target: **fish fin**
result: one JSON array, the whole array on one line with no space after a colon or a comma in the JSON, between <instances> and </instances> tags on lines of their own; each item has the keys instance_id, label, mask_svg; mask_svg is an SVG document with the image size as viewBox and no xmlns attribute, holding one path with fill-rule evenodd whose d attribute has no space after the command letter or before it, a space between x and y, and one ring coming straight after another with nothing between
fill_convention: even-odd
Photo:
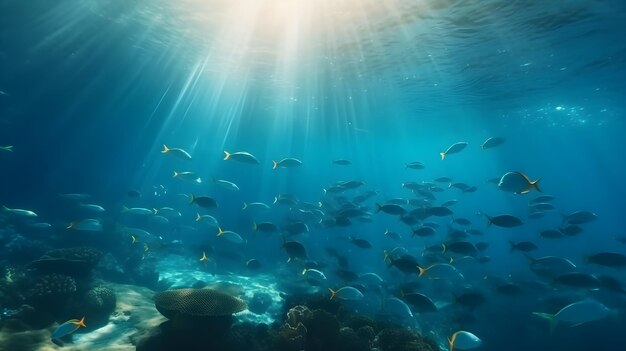
<instances>
[{"instance_id":1,"label":"fish fin","mask_svg":"<svg viewBox=\"0 0 626 351\"><path fill-rule=\"evenodd\" d=\"M218 233L217 235L218 237L223 235L224 232L221 227L218 227Z\"/></svg>"},{"instance_id":2,"label":"fish fin","mask_svg":"<svg viewBox=\"0 0 626 351\"><path fill-rule=\"evenodd\" d=\"M243 206L242 210L246 210L246 209L248 206L249 205L245 202L243 202Z\"/></svg>"},{"instance_id":3,"label":"fish fin","mask_svg":"<svg viewBox=\"0 0 626 351\"><path fill-rule=\"evenodd\" d=\"M73 324L78 328L82 327L86 327L86 326L84 322L85 317L83 316L79 321L73 322L71 323Z\"/></svg>"},{"instance_id":4,"label":"fish fin","mask_svg":"<svg viewBox=\"0 0 626 351\"><path fill-rule=\"evenodd\" d=\"M446 153L444 152L440 152L441 160L444 160L446 155Z\"/></svg>"},{"instance_id":5,"label":"fish fin","mask_svg":"<svg viewBox=\"0 0 626 351\"><path fill-rule=\"evenodd\" d=\"M228 160L231 156L232 155L228 152L224 150L224 152L225 156L223 160Z\"/></svg>"},{"instance_id":6,"label":"fish fin","mask_svg":"<svg viewBox=\"0 0 626 351\"><path fill-rule=\"evenodd\" d=\"M516 248L516 246L514 242L510 240L509 239L510 248L509 252L513 252Z\"/></svg>"},{"instance_id":7,"label":"fish fin","mask_svg":"<svg viewBox=\"0 0 626 351\"><path fill-rule=\"evenodd\" d=\"M276 204L278 201L278 197L275 196L274 199L273 204Z\"/></svg>"},{"instance_id":8,"label":"fish fin","mask_svg":"<svg viewBox=\"0 0 626 351\"><path fill-rule=\"evenodd\" d=\"M536 190L539 192L544 192L538 187L540 186L538 186L541 179L540 178L538 179L531 183L531 184L535 189Z\"/></svg>"},{"instance_id":9,"label":"fish fin","mask_svg":"<svg viewBox=\"0 0 626 351\"><path fill-rule=\"evenodd\" d=\"M550 330L550 334L553 334L555 328L558 322L553 314L537 312L533 312L533 315L546 319L549 321Z\"/></svg>"},{"instance_id":10,"label":"fish fin","mask_svg":"<svg viewBox=\"0 0 626 351\"><path fill-rule=\"evenodd\" d=\"M336 296L337 292L330 288L328 288L329 291L331 295L330 296L330 300L331 300Z\"/></svg>"},{"instance_id":11,"label":"fish fin","mask_svg":"<svg viewBox=\"0 0 626 351\"><path fill-rule=\"evenodd\" d=\"M193 204L195 202L196 198L194 194L192 192L190 195L190 204Z\"/></svg>"},{"instance_id":12,"label":"fish fin","mask_svg":"<svg viewBox=\"0 0 626 351\"><path fill-rule=\"evenodd\" d=\"M258 227L258 226L256 222L253 222L253 231L256 232Z\"/></svg>"},{"instance_id":13,"label":"fish fin","mask_svg":"<svg viewBox=\"0 0 626 351\"><path fill-rule=\"evenodd\" d=\"M123 213L129 211L129 208L124 205L122 206L122 210L121 212Z\"/></svg>"},{"instance_id":14,"label":"fish fin","mask_svg":"<svg viewBox=\"0 0 626 351\"><path fill-rule=\"evenodd\" d=\"M153 208L153 214L156 215L158 214L158 209L157 208Z\"/></svg>"},{"instance_id":15,"label":"fish fin","mask_svg":"<svg viewBox=\"0 0 626 351\"><path fill-rule=\"evenodd\" d=\"M385 250L383 251L384 257L384 261L387 262L390 267L393 263L393 262L387 250Z\"/></svg>"},{"instance_id":16,"label":"fish fin","mask_svg":"<svg viewBox=\"0 0 626 351\"><path fill-rule=\"evenodd\" d=\"M167 153L171 150L164 144L163 145L163 151L162 149L161 153Z\"/></svg>"},{"instance_id":17,"label":"fish fin","mask_svg":"<svg viewBox=\"0 0 626 351\"><path fill-rule=\"evenodd\" d=\"M418 265L417 264L418 271L419 269L419 275L417 276L421 277L427 272L428 268L423 268Z\"/></svg>"},{"instance_id":18,"label":"fish fin","mask_svg":"<svg viewBox=\"0 0 626 351\"><path fill-rule=\"evenodd\" d=\"M278 166L278 162L277 162L273 160L272 159L273 164L273 168L271 169L276 169Z\"/></svg>"}]
</instances>

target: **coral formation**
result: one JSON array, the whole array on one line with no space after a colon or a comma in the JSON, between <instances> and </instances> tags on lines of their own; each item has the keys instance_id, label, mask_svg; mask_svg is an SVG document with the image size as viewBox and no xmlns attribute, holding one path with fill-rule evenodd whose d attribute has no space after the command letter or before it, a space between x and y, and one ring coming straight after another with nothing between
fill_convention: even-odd
<instances>
[{"instance_id":1,"label":"coral formation","mask_svg":"<svg viewBox=\"0 0 626 351\"><path fill-rule=\"evenodd\" d=\"M103 254L96 249L88 247L78 247L76 248L71 248L57 249L46 252L43 256L29 264L30 268L35 269L41 272L55 273L59 273L71 276L75 278L82 278L88 276L98 263Z\"/></svg>"},{"instance_id":2,"label":"coral formation","mask_svg":"<svg viewBox=\"0 0 626 351\"><path fill-rule=\"evenodd\" d=\"M385 328L376 337L374 341L374 346L383 351L438 351L439 349L435 343L407 329L401 328Z\"/></svg>"}]
</instances>

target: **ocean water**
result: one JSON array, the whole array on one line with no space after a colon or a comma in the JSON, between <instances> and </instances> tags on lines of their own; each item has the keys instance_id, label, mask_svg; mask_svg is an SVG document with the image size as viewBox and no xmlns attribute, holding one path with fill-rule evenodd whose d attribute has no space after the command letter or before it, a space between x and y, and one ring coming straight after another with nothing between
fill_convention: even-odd
<instances>
[{"instance_id":1,"label":"ocean water","mask_svg":"<svg viewBox=\"0 0 626 351\"><path fill-rule=\"evenodd\" d=\"M117 277L97 266L93 274L112 284L124 283L159 290L216 279L236 281L246 291L266 291L276 306L262 317L247 315L254 322L282 321L285 295L329 296L327 290L356 285L366 294L360 301L340 301L346 308L422 331L447 349L446 337L459 330L471 331L483 341L478 350L620 350L625 348L618 334L626 327L625 291L599 283L573 287L533 273L523 253L510 250L509 242L532 241L538 248L528 254L533 257L553 256L569 259L586 278L612 277L622 287L626 282L626 268L587 263L587 256L610 251L626 256L624 161L625 140L626 3L614 0L578 1L413 1L187 0L123 1L105 0L0 1L0 146L14 146L12 151L0 149L0 203L11 209L27 209L38 213L36 219L5 210L0 216L0 267L24 272L26 281L37 278L27 265L52 248L91 246L122 263L124 257L143 258L157 278L142 280L126 270ZM453 256L464 279L423 279L388 266L383 252L403 248L422 265L446 262ZM593 298L612 311L608 317L573 326L561 322L551 334L547 322L531 312L555 313L568 304ZM418 288L441 308L433 314L416 313L411 319L395 315L384 302L417 280ZM376 206L396 198L419 201L418 205L403 204L405 210L428 209L454 199L453 216L419 218L410 226L394 215L376 211ZM466 259L463 254L429 255L425 247L451 243L450 228L479 230L484 234L455 239L474 244L485 241L490 247ZM284 240L298 240L328 280L312 285L299 272L310 263L292 260L281 246ZM542 193L512 194L487 181L516 170L539 182ZM581 225L581 234L550 239L539 233L569 224L562 216L583 210L598 217ZM365 289L356 281L346 281L337 274L338 261L326 248L336 250L354 274L377 273L384 281L375 289ZM170 207L181 214L164 223L122 212L123 206L149 209ZM254 223L271 222L281 227L296 220L307 224L307 234L254 233ZM213 215L221 228L239 233L246 243L237 245L217 236L217 227L194 221L197 213ZM538 219L529 218L529 201L541 195L552 195L554 208ZM524 223L509 229L487 224L486 215L514 214ZM479 293L485 302L474 308L459 306L452 297L469 290ZM367 223L352 218L349 225L336 225L340 209L360 208ZM257 166L224 159L224 152L249 151L259 160ZM213 197L219 206L209 210L188 203L190 193ZM90 218L103 223L97 231L66 229L69 223ZM431 237L412 237L411 231L427 221L441 225ZM106 341L80 339L98 331L86 330L70 344L108 347ZM161 152L163 145L185 149L193 158L187 161ZM522 287L522 295L505 295L494 289L504 281ZM440 153L456 142L467 142L467 148L442 160ZM427 201L401 185L416 181L432 198ZM176 172L193 171L203 180L200 184L171 177ZM324 190L352 179L364 185L335 193ZM3 292L0 308L16 309L28 300L11 299ZM301 166L272 169L272 162L297 157ZM507 139L501 146L483 150L480 146L489 136ZM132 244L128 228L141 228L151 235ZM265 202L271 209L256 212L242 209L244 203ZM58 311L43 328L77 317ZM219 187L212 178L235 182L238 192ZM364 250L351 243L351 237L368 240L372 247ZM273 202L281 193L297 199L288 205ZM88 194L90 198L74 201L59 194ZM261 269L251 270L244 264L252 258L261 262ZM395 241L384 235L386 229L399 232L403 239ZM79 204L97 204L106 210L94 213ZM453 183L477 187L475 192L461 192ZM362 203L354 200L369 190L376 194ZM470 219L470 226L450 224L454 218ZM420 161L425 169L407 169L406 163ZM32 228L33 223L50 223L50 229ZM346 167L332 162L340 158L351 161ZM433 182L437 177L450 177L450 182ZM142 194L139 198L127 195L132 189ZM211 264L199 261L204 251Z\"/></svg>"}]
</instances>

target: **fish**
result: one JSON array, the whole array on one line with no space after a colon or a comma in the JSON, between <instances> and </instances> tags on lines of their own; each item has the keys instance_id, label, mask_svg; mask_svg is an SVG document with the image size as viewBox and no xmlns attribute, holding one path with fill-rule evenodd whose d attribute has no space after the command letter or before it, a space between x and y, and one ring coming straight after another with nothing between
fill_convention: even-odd
<instances>
[{"instance_id":1,"label":"fish","mask_svg":"<svg viewBox=\"0 0 626 351\"><path fill-rule=\"evenodd\" d=\"M406 274L418 274L419 276L420 271L419 266L417 262L414 258L410 257L405 257L395 258L391 257L385 250L385 261L389 261L388 262L389 267L395 267L402 272Z\"/></svg>"},{"instance_id":2,"label":"fish","mask_svg":"<svg viewBox=\"0 0 626 351\"><path fill-rule=\"evenodd\" d=\"M464 226L468 226L472 224L472 223L469 219L463 218L456 218L451 222Z\"/></svg>"},{"instance_id":3,"label":"fish","mask_svg":"<svg viewBox=\"0 0 626 351\"><path fill-rule=\"evenodd\" d=\"M348 160L346 159L337 159L332 161L333 164L345 166L353 164Z\"/></svg>"},{"instance_id":4,"label":"fish","mask_svg":"<svg viewBox=\"0 0 626 351\"><path fill-rule=\"evenodd\" d=\"M200 184L201 182L202 184L202 179L193 172L187 171L183 172L179 172L175 171L173 177L175 178L184 180Z\"/></svg>"},{"instance_id":5,"label":"fish","mask_svg":"<svg viewBox=\"0 0 626 351\"><path fill-rule=\"evenodd\" d=\"M418 267L419 271L418 277L427 277L436 279L440 279L459 278L464 279L464 277L455 267L450 264L444 263L436 263L426 268Z\"/></svg>"},{"instance_id":6,"label":"fish","mask_svg":"<svg viewBox=\"0 0 626 351\"><path fill-rule=\"evenodd\" d=\"M223 160L231 160L243 163L250 164L259 164L258 160L255 156L250 153L246 152L238 152L230 153L226 151L224 151L225 156Z\"/></svg>"},{"instance_id":7,"label":"fish","mask_svg":"<svg viewBox=\"0 0 626 351\"><path fill-rule=\"evenodd\" d=\"M563 237L564 237L564 235L561 231L552 229L547 229L549 230L544 230L539 233L539 235L545 238L552 239L557 239Z\"/></svg>"},{"instance_id":8,"label":"fish","mask_svg":"<svg viewBox=\"0 0 626 351\"><path fill-rule=\"evenodd\" d=\"M199 206L200 207L207 209L217 208L218 206L216 200L208 196L195 196L194 194L190 194L190 204L195 204Z\"/></svg>"},{"instance_id":9,"label":"fish","mask_svg":"<svg viewBox=\"0 0 626 351\"><path fill-rule=\"evenodd\" d=\"M178 158L186 160L192 160L192 158L190 154L186 151L180 148L171 148L167 147L164 143L163 148L164 149L160 152L163 154L169 154Z\"/></svg>"},{"instance_id":10,"label":"fish","mask_svg":"<svg viewBox=\"0 0 626 351\"><path fill-rule=\"evenodd\" d=\"M506 139L501 137L491 137L487 139L481 145L481 149L485 150L488 149L493 148L502 144L506 141Z\"/></svg>"},{"instance_id":11,"label":"fish","mask_svg":"<svg viewBox=\"0 0 626 351\"><path fill-rule=\"evenodd\" d=\"M288 258L288 262L294 259L299 259L303 260L307 259L307 253L305 248L300 242L294 241L284 241L282 247L287 252Z\"/></svg>"},{"instance_id":12,"label":"fish","mask_svg":"<svg viewBox=\"0 0 626 351\"><path fill-rule=\"evenodd\" d=\"M351 243L360 248L367 249L372 247L371 243L368 241L364 239L360 239L351 237L350 239Z\"/></svg>"},{"instance_id":13,"label":"fish","mask_svg":"<svg viewBox=\"0 0 626 351\"><path fill-rule=\"evenodd\" d=\"M466 148L468 144L467 142L458 142L448 147L447 151L441 152L440 153L441 159L444 160L446 156L450 154L454 154L459 152Z\"/></svg>"},{"instance_id":14,"label":"fish","mask_svg":"<svg viewBox=\"0 0 626 351\"><path fill-rule=\"evenodd\" d=\"M130 190L127 192L127 196L130 198L139 198L141 197L141 193L139 191L135 190Z\"/></svg>"},{"instance_id":15,"label":"fish","mask_svg":"<svg viewBox=\"0 0 626 351\"><path fill-rule=\"evenodd\" d=\"M285 158L277 162L273 160L273 165L272 169L283 168L291 168L298 167L302 165L302 161L299 160L295 158Z\"/></svg>"},{"instance_id":16,"label":"fish","mask_svg":"<svg viewBox=\"0 0 626 351\"><path fill-rule=\"evenodd\" d=\"M208 260L208 258L206 254L207 253L203 251L202 255L200 259L200 261L204 262Z\"/></svg>"},{"instance_id":17,"label":"fish","mask_svg":"<svg viewBox=\"0 0 626 351\"><path fill-rule=\"evenodd\" d=\"M101 231L103 230L103 226L100 220L96 219L83 219L85 220L75 221L70 223L66 228L66 229L70 229L84 231Z\"/></svg>"},{"instance_id":18,"label":"fish","mask_svg":"<svg viewBox=\"0 0 626 351\"><path fill-rule=\"evenodd\" d=\"M397 232L391 231L388 229L386 229L384 233L385 236L395 240L401 240L401 236Z\"/></svg>"},{"instance_id":19,"label":"fish","mask_svg":"<svg viewBox=\"0 0 626 351\"><path fill-rule=\"evenodd\" d=\"M79 206L84 209L89 211L96 212L106 212L106 211L102 206L94 204L80 204Z\"/></svg>"},{"instance_id":20,"label":"fish","mask_svg":"<svg viewBox=\"0 0 626 351\"><path fill-rule=\"evenodd\" d=\"M384 311L400 318L408 319L413 318L413 314L411 310L407 304L399 298L395 297L390 297L385 300L384 305Z\"/></svg>"},{"instance_id":21,"label":"fish","mask_svg":"<svg viewBox=\"0 0 626 351\"><path fill-rule=\"evenodd\" d=\"M0 146L0 150L7 151L7 152L11 152L15 151L13 149L14 146L10 145L8 146Z\"/></svg>"},{"instance_id":22,"label":"fish","mask_svg":"<svg viewBox=\"0 0 626 351\"><path fill-rule=\"evenodd\" d=\"M540 276L552 278L568 273L572 272L576 270L576 265L569 260L561 257L555 256L546 256L539 258L534 258L527 254L525 255L529 260L529 267L532 272Z\"/></svg>"},{"instance_id":23,"label":"fish","mask_svg":"<svg viewBox=\"0 0 626 351\"><path fill-rule=\"evenodd\" d=\"M269 222L263 222L259 223L253 222L253 231L258 232L272 233L280 231L277 225L273 223Z\"/></svg>"},{"instance_id":24,"label":"fish","mask_svg":"<svg viewBox=\"0 0 626 351\"><path fill-rule=\"evenodd\" d=\"M299 221L294 221L296 222L287 223L282 226L281 231L286 234L291 235L295 235L302 234L310 232L309 231L308 225L306 223Z\"/></svg>"},{"instance_id":25,"label":"fish","mask_svg":"<svg viewBox=\"0 0 626 351\"><path fill-rule=\"evenodd\" d=\"M121 213L142 216L146 216L155 215L154 211L147 208L139 208L141 207L129 208L123 205Z\"/></svg>"},{"instance_id":26,"label":"fish","mask_svg":"<svg viewBox=\"0 0 626 351\"><path fill-rule=\"evenodd\" d=\"M52 227L53 226L49 223L45 222L40 222L36 223L32 223L28 224L28 227L38 229L48 229Z\"/></svg>"},{"instance_id":27,"label":"fish","mask_svg":"<svg viewBox=\"0 0 626 351\"><path fill-rule=\"evenodd\" d=\"M554 200L555 198L554 196L550 195L541 195L543 196L539 196L529 201L529 204L546 203Z\"/></svg>"},{"instance_id":28,"label":"fish","mask_svg":"<svg viewBox=\"0 0 626 351\"><path fill-rule=\"evenodd\" d=\"M553 204L549 203L535 203L530 205L529 206L529 210L532 211L550 211L555 209L555 207Z\"/></svg>"},{"instance_id":29,"label":"fish","mask_svg":"<svg viewBox=\"0 0 626 351\"><path fill-rule=\"evenodd\" d=\"M422 237L431 236L436 234L436 230L434 228L427 226L423 226L412 230L412 235L414 236L418 236Z\"/></svg>"},{"instance_id":30,"label":"fish","mask_svg":"<svg viewBox=\"0 0 626 351\"><path fill-rule=\"evenodd\" d=\"M483 251L487 249L490 245L489 243L485 242L479 242L475 244L476 247L479 251Z\"/></svg>"},{"instance_id":31,"label":"fish","mask_svg":"<svg viewBox=\"0 0 626 351\"><path fill-rule=\"evenodd\" d=\"M242 210L253 210L257 209L262 210L266 210L271 208L270 206L264 203L260 202L255 202L249 203L243 202L243 205Z\"/></svg>"},{"instance_id":32,"label":"fish","mask_svg":"<svg viewBox=\"0 0 626 351\"><path fill-rule=\"evenodd\" d=\"M533 189L539 192L542 192L538 185L539 185L540 179L533 181L527 176L524 173L516 171L511 171L513 172L508 172L502 176L498 184L498 188L503 191L518 194L527 194Z\"/></svg>"},{"instance_id":33,"label":"fish","mask_svg":"<svg viewBox=\"0 0 626 351\"><path fill-rule=\"evenodd\" d=\"M606 318L610 315L610 310L604 304L592 299L588 299L576 302L575 302L568 305L559 310L556 314L552 314L539 312L533 312L533 315L549 320L550 332L552 333L557 325L559 323L563 322L575 325L578 325Z\"/></svg>"},{"instance_id":34,"label":"fish","mask_svg":"<svg viewBox=\"0 0 626 351\"><path fill-rule=\"evenodd\" d=\"M510 248L510 252L512 252L516 250L524 252L529 252L535 250L539 248L532 242L528 241L517 242L519 243L513 243L515 242L509 240Z\"/></svg>"},{"instance_id":35,"label":"fish","mask_svg":"<svg viewBox=\"0 0 626 351\"><path fill-rule=\"evenodd\" d=\"M259 260L255 259L251 259L246 262L246 267L251 270L256 270L260 268L262 266Z\"/></svg>"},{"instance_id":36,"label":"fish","mask_svg":"<svg viewBox=\"0 0 626 351\"><path fill-rule=\"evenodd\" d=\"M215 184L221 187L222 188L233 191L238 191L240 190L238 186L234 183L226 180L222 180L214 178L212 180L213 184Z\"/></svg>"},{"instance_id":37,"label":"fish","mask_svg":"<svg viewBox=\"0 0 626 351\"><path fill-rule=\"evenodd\" d=\"M335 291L335 290L328 288L330 295L331 300L336 297L343 300L355 301L363 299L364 295L357 289L353 287L349 286L345 286Z\"/></svg>"},{"instance_id":38,"label":"fish","mask_svg":"<svg viewBox=\"0 0 626 351\"><path fill-rule=\"evenodd\" d=\"M366 273L359 276L358 279L361 282L365 285L371 287L380 287L384 282L383 280L378 274L374 273Z\"/></svg>"},{"instance_id":39,"label":"fish","mask_svg":"<svg viewBox=\"0 0 626 351\"><path fill-rule=\"evenodd\" d=\"M444 183L451 183L453 179L451 177L447 177L443 176L445 177L439 177L434 179L435 182Z\"/></svg>"},{"instance_id":40,"label":"fish","mask_svg":"<svg viewBox=\"0 0 626 351\"><path fill-rule=\"evenodd\" d=\"M409 304L416 312L421 313L431 313L439 311L437 307L430 298L423 294L419 293L405 293L401 290L401 298Z\"/></svg>"},{"instance_id":41,"label":"fish","mask_svg":"<svg viewBox=\"0 0 626 351\"><path fill-rule=\"evenodd\" d=\"M160 208L153 208L153 211L154 215L159 215L163 216L167 218L179 218L183 215L180 212L173 208L169 207L164 207Z\"/></svg>"},{"instance_id":42,"label":"fish","mask_svg":"<svg viewBox=\"0 0 626 351\"><path fill-rule=\"evenodd\" d=\"M446 252L451 252L463 255L468 255L474 257L478 254L478 249L474 245L474 244L468 241L453 241L455 242L450 242L446 244L445 243L441 245L442 249L442 253L444 256Z\"/></svg>"},{"instance_id":43,"label":"fish","mask_svg":"<svg viewBox=\"0 0 626 351\"><path fill-rule=\"evenodd\" d=\"M586 257L586 262L589 263L608 267L617 268L621 268L626 267L626 256L620 253L612 252L601 252Z\"/></svg>"},{"instance_id":44,"label":"fish","mask_svg":"<svg viewBox=\"0 0 626 351\"><path fill-rule=\"evenodd\" d=\"M407 211L402 206L395 204L387 204L381 205L377 203L375 205L375 213L382 212L393 215L402 215L406 214Z\"/></svg>"},{"instance_id":45,"label":"fish","mask_svg":"<svg viewBox=\"0 0 626 351\"><path fill-rule=\"evenodd\" d=\"M519 295L523 293L524 291L522 287L516 284L512 283L505 283L495 287L496 292L497 292L504 295Z\"/></svg>"},{"instance_id":46,"label":"fish","mask_svg":"<svg viewBox=\"0 0 626 351\"><path fill-rule=\"evenodd\" d=\"M601 282L594 276L590 274L577 272L570 272L572 273L567 273L554 277L554 282L563 285L572 287L585 288L596 288L600 286Z\"/></svg>"},{"instance_id":47,"label":"fish","mask_svg":"<svg viewBox=\"0 0 626 351\"><path fill-rule=\"evenodd\" d=\"M72 319L65 322L57 327L53 332L51 336L51 340L56 343L61 342L61 338L62 338L73 333L81 327L86 327L84 320L84 316L80 320L76 319Z\"/></svg>"},{"instance_id":48,"label":"fish","mask_svg":"<svg viewBox=\"0 0 626 351\"><path fill-rule=\"evenodd\" d=\"M597 219L597 215L595 213L588 211L576 211L569 214L563 215L563 223L572 224L578 225L587 223Z\"/></svg>"},{"instance_id":49,"label":"fish","mask_svg":"<svg viewBox=\"0 0 626 351\"><path fill-rule=\"evenodd\" d=\"M425 166L420 162L414 161L416 162L410 162L404 165L406 169L411 169L420 170L425 168Z\"/></svg>"},{"instance_id":50,"label":"fish","mask_svg":"<svg viewBox=\"0 0 626 351\"><path fill-rule=\"evenodd\" d=\"M304 268L302 272L302 275L309 279L317 280L318 281L327 280L327 279L324 273L316 269L310 269Z\"/></svg>"},{"instance_id":51,"label":"fish","mask_svg":"<svg viewBox=\"0 0 626 351\"><path fill-rule=\"evenodd\" d=\"M218 223L217 219L210 215L201 215L198 213L197 212L196 221L197 222L201 222L217 227L219 226Z\"/></svg>"},{"instance_id":52,"label":"fish","mask_svg":"<svg viewBox=\"0 0 626 351\"><path fill-rule=\"evenodd\" d=\"M237 244L244 244L245 240L237 233L233 231L223 231L221 227L218 227L218 232L217 237L222 237L231 242Z\"/></svg>"},{"instance_id":53,"label":"fish","mask_svg":"<svg viewBox=\"0 0 626 351\"><path fill-rule=\"evenodd\" d=\"M468 350L472 349L477 348L482 345L482 340L478 337L470 332L464 331L458 331L454 333L448 338L448 342L450 347L450 351L454 351L455 349L462 350Z\"/></svg>"},{"instance_id":54,"label":"fish","mask_svg":"<svg viewBox=\"0 0 626 351\"><path fill-rule=\"evenodd\" d=\"M523 221L517 217L507 214L500 215L492 217L484 214L488 221L488 225L494 225L499 227L508 228L517 227L523 225Z\"/></svg>"},{"instance_id":55,"label":"fish","mask_svg":"<svg viewBox=\"0 0 626 351\"><path fill-rule=\"evenodd\" d=\"M441 206L437 206L426 209L429 216L441 217L450 216L454 215L453 211L448 208L449 207Z\"/></svg>"},{"instance_id":56,"label":"fish","mask_svg":"<svg viewBox=\"0 0 626 351\"><path fill-rule=\"evenodd\" d=\"M559 231L568 236L573 236L581 233L583 230L579 225L571 224L564 227L562 227L558 228Z\"/></svg>"},{"instance_id":57,"label":"fish","mask_svg":"<svg viewBox=\"0 0 626 351\"><path fill-rule=\"evenodd\" d=\"M20 209L12 209L2 205L2 212L18 216L27 217L38 217L38 215L34 212L30 210Z\"/></svg>"}]
</instances>

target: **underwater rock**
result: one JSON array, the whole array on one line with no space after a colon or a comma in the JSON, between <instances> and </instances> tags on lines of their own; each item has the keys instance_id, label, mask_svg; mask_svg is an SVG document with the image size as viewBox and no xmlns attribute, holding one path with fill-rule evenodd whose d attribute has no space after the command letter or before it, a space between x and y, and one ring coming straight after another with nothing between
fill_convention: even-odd
<instances>
[{"instance_id":1,"label":"underwater rock","mask_svg":"<svg viewBox=\"0 0 626 351\"><path fill-rule=\"evenodd\" d=\"M371 326L367 325L360 328L356 331L358 337L364 340L370 341L370 342L374 340L376 336L375 330L371 327Z\"/></svg>"},{"instance_id":2,"label":"underwater rock","mask_svg":"<svg viewBox=\"0 0 626 351\"><path fill-rule=\"evenodd\" d=\"M89 328L94 329L100 326L107 324L109 317L114 311L116 307L116 294L112 289L105 286L97 286L88 291L84 298L84 301L79 309L89 322ZM81 315L79 312L77 315Z\"/></svg>"},{"instance_id":3,"label":"underwater rock","mask_svg":"<svg viewBox=\"0 0 626 351\"><path fill-rule=\"evenodd\" d=\"M269 294L265 293L261 293L257 292L253 296L249 302L248 309L252 312L256 314L262 314L266 312L270 308L272 304L272 298Z\"/></svg>"},{"instance_id":4,"label":"underwater rock","mask_svg":"<svg viewBox=\"0 0 626 351\"><path fill-rule=\"evenodd\" d=\"M437 344L428 339L421 336L407 329L399 328L386 328L379 333L374 340L374 346L382 351L439 351Z\"/></svg>"},{"instance_id":5,"label":"underwater rock","mask_svg":"<svg viewBox=\"0 0 626 351\"><path fill-rule=\"evenodd\" d=\"M345 350L358 351L366 351L370 350L370 342L366 339L361 338L354 330L348 327L344 327L340 329L339 334L338 345L341 345L341 349Z\"/></svg>"},{"instance_id":6,"label":"underwater rock","mask_svg":"<svg viewBox=\"0 0 626 351\"><path fill-rule=\"evenodd\" d=\"M101 252L94 248L85 247L57 249L47 252L37 260L31 262L28 267L42 272L51 273L58 273L68 275L77 278L84 278L90 275L102 256Z\"/></svg>"},{"instance_id":7,"label":"underwater rock","mask_svg":"<svg viewBox=\"0 0 626 351\"><path fill-rule=\"evenodd\" d=\"M67 302L67 300L73 296L76 291L76 281L70 276L59 274L48 274L38 278L30 292L31 299L38 304L46 305L50 307L54 305L61 305Z\"/></svg>"},{"instance_id":8,"label":"underwater rock","mask_svg":"<svg viewBox=\"0 0 626 351\"><path fill-rule=\"evenodd\" d=\"M296 306L289 310L285 323L281 326L277 343L277 347L282 350L301 350L304 344L304 349L311 351L334 349L338 344L340 325L335 316L323 310L318 309L312 311L304 306Z\"/></svg>"}]
</instances>

